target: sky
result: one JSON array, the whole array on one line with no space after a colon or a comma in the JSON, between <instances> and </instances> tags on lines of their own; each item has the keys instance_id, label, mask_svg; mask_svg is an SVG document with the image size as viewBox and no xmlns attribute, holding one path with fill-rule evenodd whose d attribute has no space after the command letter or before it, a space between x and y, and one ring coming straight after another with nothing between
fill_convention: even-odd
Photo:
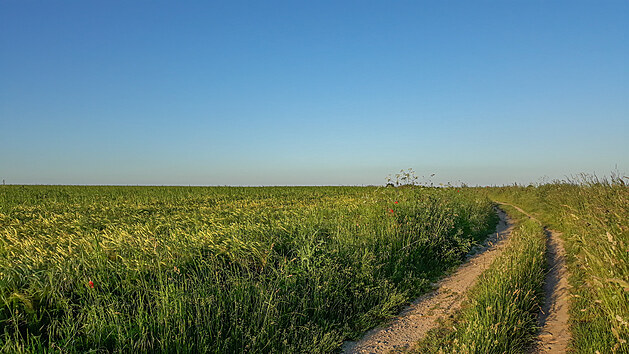
<instances>
[{"instance_id":1,"label":"sky","mask_svg":"<svg viewBox=\"0 0 629 354\"><path fill-rule=\"evenodd\" d=\"M420 178L434 173L433 182L484 185L541 182L584 173L629 173L629 1L448 1L147 1L62 1L0 0L0 177L10 184L287 185L384 185L386 176L412 167Z\"/></svg>"}]
</instances>

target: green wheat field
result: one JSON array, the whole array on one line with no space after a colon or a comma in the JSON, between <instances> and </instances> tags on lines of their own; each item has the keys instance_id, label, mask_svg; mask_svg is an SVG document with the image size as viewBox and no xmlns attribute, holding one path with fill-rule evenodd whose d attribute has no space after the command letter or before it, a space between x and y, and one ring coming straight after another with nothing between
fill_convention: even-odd
<instances>
[{"instance_id":1,"label":"green wheat field","mask_svg":"<svg viewBox=\"0 0 629 354\"><path fill-rule=\"evenodd\" d=\"M416 186L392 187L126 187L104 186L0 186L0 350L7 353L158 352L256 353L261 352L339 352L344 340L358 339L365 331L387 321L409 302L432 288L432 284L462 263L472 247L482 242L497 224L496 202L509 202L531 212L547 226L563 232L571 275L570 351L581 353L629 352L629 189L622 178L599 179L586 176L576 181L564 181L535 186L435 188ZM462 312L453 320L458 331L440 330L425 350L437 352L523 352L535 337L545 269L544 257L545 245L541 226L522 221L500 264L491 268ZM528 296L511 297L515 291Z\"/></svg>"}]
</instances>

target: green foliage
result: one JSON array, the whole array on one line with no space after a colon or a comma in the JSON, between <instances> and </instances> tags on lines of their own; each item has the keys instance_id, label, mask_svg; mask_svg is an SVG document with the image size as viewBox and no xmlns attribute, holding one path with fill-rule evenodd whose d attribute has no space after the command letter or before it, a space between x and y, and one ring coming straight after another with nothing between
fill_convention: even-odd
<instances>
[{"instance_id":1,"label":"green foliage","mask_svg":"<svg viewBox=\"0 0 629 354\"><path fill-rule=\"evenodd\" d=\"M481 275L477 283L470 291L466 302L457 317L429 333L428 337L418 344L414 350L421 353L430 352L467 353L517 353L526 351L537 331L537 318L543 297L543 285L545 270L545 237L543 228L535 222L528 220L517 227L512 234L508 244L502 254L493 261L488 270Z\"/></svg>"},{"instance_id":2,"label":"green foliage","mask_svg":"<svg viewBox=\"0 0 629 354\"><path fill-rule=\"evenodd\" d=\"M605 352L629 352L629 189L622 178L614 177L610 180L587 176L582 176L576 180L560 181L541 186L490 188L487 192L495 199L516 204L530 212L549 226L562 232L566 247L568 267L571 274L571 319L572 345L575 352L592 353L596 351Z\"/></svg>"},{"instance_id":3,"label":"green foliage","mask_svg":"<svg viewBox=\"0 0 629 354\"><path fill-rule=\"evenodd\" d=\"M386 189L347 187L218 188L184 187L88 187L2 186L0 190L0 348L4 352L83 351L160 352L326 352L337 350L344 338L353 337L393 315L405 302L426 290L435 277L459 263L472 245L493 229L496 220L489 201L450 189Z\"/></svg>"}]
</instances>

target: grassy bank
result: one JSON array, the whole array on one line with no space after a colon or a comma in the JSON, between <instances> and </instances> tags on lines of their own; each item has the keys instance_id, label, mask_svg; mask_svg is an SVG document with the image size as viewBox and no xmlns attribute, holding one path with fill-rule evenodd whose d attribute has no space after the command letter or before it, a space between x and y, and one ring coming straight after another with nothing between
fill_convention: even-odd
<instances>
[{"instance_id":1,"label":"grassy bank","mask_svg":"<svg viewBox=\"0 0 629 354\"><path fill-rule=\"evenodd\" d=\"M574 351L582 353L605 352L629 352L629 257L629 188L621 178L601 179L586 176L576 180L560 182L540 186L491 188L488 193L494 199L513 203L532 213L550 227L562 232L566 247L568 267L571 274L571 327Z\"/></svg>"},{"instance_id":2,"label":"grassy bank","mask_svg":"<svg viewBox=\"0 0 629 354\"><path fill-rule=\"evenodd\" d=\"M454 318L446 321L439 327L431 331L427 337L413 349L418 353L440 352L455 353L500 353L523 352L530 344L537 331L537 318L543 298L543 284L546 264L545 259L546 238L542 227L536 222L529 220L521 220L513 231L508 244L501 255L496 258L469 292L466 301L461 310ZM512 216L519 212L506 207Z\"/></svg>"},{"instance_id":3,"label":"grassy bank","mask_svg":"<svg viewBox=\"0 0 629 354\"><path fill-rule=\"evenodd\" d=\"M496 219L489 200L455 190L335 187L299 188L83 187L0 186L0 348L6 352L37 352L55 350L82 352L89 350L133 352L177 351L188 352L329 352L337 349L344 338L352 337L395 313L403 303L423 292L436 277L460 262L472 245L493 229Z\"/></svg>"}]
</instances>

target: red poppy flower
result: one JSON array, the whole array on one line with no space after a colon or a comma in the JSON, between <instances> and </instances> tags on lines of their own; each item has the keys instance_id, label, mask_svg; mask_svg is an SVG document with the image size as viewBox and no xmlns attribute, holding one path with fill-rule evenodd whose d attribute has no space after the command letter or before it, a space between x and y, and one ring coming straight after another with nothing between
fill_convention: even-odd
<instances>
[{"instance_id":1,"label":"red poppy flower","mask_svg":"<svg viewBox=\"0 0 629 354\"><path fill-rule=\"evenodd\" d=\"M389 210L391 214L392 213L395 211L392 209Z\"/></svg>"},{"instance_id":2,"label":"red poppy flower","mask_svg":"<svg viewBox=\"0 0 629 354\"><path fill-rule=\"evenodd\" d=\"M94 284L91 280L87 283L89 283L90 288L94 288Z\"/></svg>"},{"instance_id":3,"label":"red poppy flower","mask_svg":"<svg viewBox=\"0 0 629 354\"><path fill-rule=\"evenodd\" d=\"M398 204L398 201L393 202L396 204Z\"/></svg>"}]
</instances>

